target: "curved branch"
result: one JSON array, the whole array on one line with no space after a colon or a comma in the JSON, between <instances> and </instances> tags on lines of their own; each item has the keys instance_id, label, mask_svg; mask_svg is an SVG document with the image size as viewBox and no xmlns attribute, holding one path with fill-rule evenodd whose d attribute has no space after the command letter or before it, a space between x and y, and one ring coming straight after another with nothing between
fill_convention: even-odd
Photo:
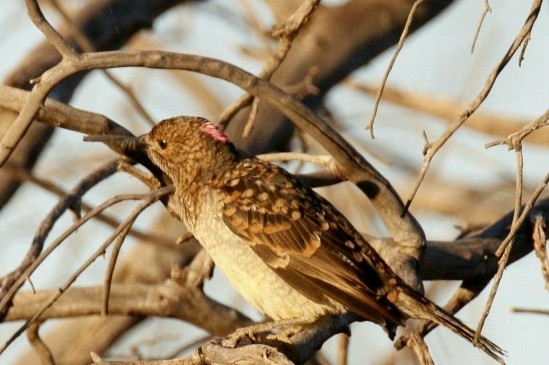
<instances>
[{"instance_id":1,"label":"curved branch","mask_svg":"<svg viewBox=\"0 0 549 365\"><path fill-rule=\"evenodd\" d=\"M200 73L229 81L278 108L300 128L306 131L321 144L338 161L338 168L344 179L351 180L367 194L395 240L416 251L413 256L417 259L424 242L424 236L421 228L413 216L407 212L401 217L395 216L395 212L405 212L403 203L390 183L371 165L344 139L328 124L296 100L273 85L233 65L217 60L205 57L157 51L116 51L108 52L84 54L76 61L72 61L65 70L62 62L53 74L53 82L64 79L77 72L100 68L125 67L141 67L186 70ZM24 108L18 120L25 124L24 116L33 116L37 111L40 104L32 104ZM42 90L47 90L53 86L45 74L41 81L45 84L37 98L46 97Z\"/></svg>"},{"instance_id":2,"label":"curved branch","mask_svg":"<svg viewBox=\"0 0 549 365\"><path fill-rule=\"evenodd\" d=\"M119 48L141 29L150 28L154 19L165 11L186 0L142 0L137 7L131 0L96 0L91 2L80 11L76 17L75 22L83 32L93 43L94 48L98 50L110 50ZM22 62L20 67L14 71L4 80L4 84L27 90L31 87L30 80L37 78L46 70L60 62L61 58L58 52L50 43L45 42L33 50L31 54ZM42 150L53 133L54 129L49 126L37 124L33 124L25 134L24 143L20 144L9 160L13 163L27 169L33 168ZM85 74L78 74L56 86L50 95L53 99L65 102L69 101L79 83L83 78ZM8 173L0 171L0 207L4 206L18 189L20 182ZM67 38L71 45L78 49L75 42L71 38ZM61 34L67 33L62 30Z\"/></svg>"},{"instance_id":3,"label":"curved branch","mask_svg":"<svg viewBox=\"0 0 549 365\"><path fill-rule=\"evenodd\" d=\"M199 287L181 286L172 280L168 280L162 283L154 284L112 284L109 302L109 315L120 316L154 316L180 319L200 327L212 334L219 336L226 335L239 327L249 324L250 320L246 317L233 309L215 301L206 296ZM47 310L37 319L41 320L56 318L68 318L101 314L103 287L82 287L70 288ZM9 309L5 321L12 321L25 320L31 318L57 290L41 290L43 291L18 293L13 300L13 306Z\"/></svg>"}]
</instances>

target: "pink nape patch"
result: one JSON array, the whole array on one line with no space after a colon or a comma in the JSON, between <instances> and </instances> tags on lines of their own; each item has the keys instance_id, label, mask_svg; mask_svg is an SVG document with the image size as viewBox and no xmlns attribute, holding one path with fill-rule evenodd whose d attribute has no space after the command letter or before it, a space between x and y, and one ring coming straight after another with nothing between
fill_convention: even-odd
<instances>
[{"instance_id":1,"label":"pink nape patch","mask_svg":"<svg viewBox=\"0 0 549 365\"><path fill-rule=\"evenodd\" d=\"M203 131L205 134L210 136L215 140L221 143L229 143L229 139L225 133L219 129L214 125L208 122L204 124Z\"/></svg>"}]
</instances>

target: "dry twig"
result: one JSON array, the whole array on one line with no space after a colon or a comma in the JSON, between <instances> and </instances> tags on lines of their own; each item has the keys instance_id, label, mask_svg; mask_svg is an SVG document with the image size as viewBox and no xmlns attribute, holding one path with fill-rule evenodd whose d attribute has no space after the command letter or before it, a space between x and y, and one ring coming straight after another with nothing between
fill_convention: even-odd
<instances>
[{"instance_id":1,"label":"dry twig","mask_svg":"<svg viewBox=\"0 0 549 365\"><path fill-rule=\"evenodd\" d=\"M12 174L21 181L29 182L59 197L67 196L69 193L67 192L54 182L40 177L35 176L30 172L19 167L8 163L3 169L10 170ZM173 241L163 236L150 232L144 232L134 227L130 230L129 235L139 239L146 243L159 245L166 249L176 249ZM99 213L94 218L99 221L104 223L111 227L117 227L120 223L118 220L104 213ZM94 208L81 200L80 205L81 211L88 212ZM127 171L124 167L127 164L121 164L120 171ZM137 169L129 169L132 171ZM144 179L139 180L144 181Z\"/></svg>"},{"instance_id":2,"label":"dry twig","mask_svg":"<svg viewBox=\"0 0 549 365\"><path fill-rule=\"evenodd\" d=\"M417 357L419 361L422 365L434 365L434 362L431 356L427 345L421 335L417 334L415 331L411 331L409 335L405 337L408 339L406 345L413 350Z\"/></svg>"},{"instance_id":3,"label":"dry twig","mask_svg":"<svg viewBox=\"0 0 549 365\"><path fill-rule=\"evenodd\" d=\"M534 0L529 14L521 30L506 53L490 74L487 79L482 89L477 96L467 107L457 120L435 141L425 146L424 151L424 162L413 190L406 204L407 209L412 202L420 186L435 155L452 136L469 118L481 105L489 94L496 81L498 76L505 67L529 34L533 27L540 11L542 0Z\"/></svg>"},{"instance_id":4,"label":"dry twig","mask_svg":"<svg viewBox=\"0 0 549 365\"><path fill-rule=\"evenodd\" d=\"M372 113L368 122L367 128L370 132L371 138L374 138L373 126L381 99L385 85L386 85L389 75L404 44L404 42L410 30L410 29L414 15L417 9L421 4L424 0L416 0L411 8L407 19L396 48L384 74L375 99L373 108Z\"/></svg>"},{"instance_id":5,"label":"dry twig","mask_svg":"<svg viewBox=\"0 0 549 365\"><path fill-rule=\"evenodd\" d=\"M91 52L96 51L92 43L84 33L79 28L57 0L49 0L50 3L62 17L79 47L86 52ZM130 87L126 85L110 72L106 70L100 70L124 95L126 95L130 103L141 116L147 121L149 125L153 126L156 122L146 110L133 91Z\"/></svg>"},{"instance_id":6,"label":"dry twig","mask_svg":"<svg viewBox=\"0 0 549 365\"><path fill-rule=\"evenodd\" d=\"M103 255L108 246L120 235L125 236L134 222L142 211L162 197L173 192L173 186L162 188L140 196L141 203L137 206L121 224L105 241L84 264L82 264L52 296L42 305L40 309L29 318L4 344L0 349L1 355L9 345L36 320L69 288L85 269L87 269L98 257ZM43 255L33 262L33 264L40 261L39 260Z\"/></svg>"},{"instance_id":7,"label":"dry twig","mask_svg":"<svg viewBox=\"0 0 549 365\"><path fill-rule=\"evenodd\" d=\"M545 127L549 125L549 109L538 118L537 118L532 122L528 124L523 126L520 130L513 133L508 136L505 139L493 141L486 144L485 147L488 148L492 147L496 145L501 145L506 144L509 150L514 149L516 150L520 148L523 139L535 131L541 128Z\"/></svg>"},{"instance_id":8,"label":"dry twig","mask_svg":"<svg viewBox=\"0 0 549 365\"><path fill-rule=\"evenodd\" d=\"M490 6L489 0L484 0L484 4L485 6L482 14L479 20L477 27L471 47L471 48L470 52L473 53L478 39L482 26L487 15L492 12L492 10Z\"/></svg>"},{"instance_id":9,"label":"dry twig","mask_svg":"<svg viewBox=\"0 0 549 365\"><path fill-rule=\"evenodd\" d=\"M91 173L66 195L57 204L43 221L32 242L31 246L21 264L12 272L2 279L2 288L0 304L0 313L4 313L16 292L30 276L41 261L39 258L45 242L55 223L67 209L72 209L79 212L79 208L81 199L84 194L95 185L116 172L119 165L119 161L115 160L104 165ZM48 250L51 250L57 247L52 244ZM87 216L93 211L93 209Z\"/></svg>"},{"instance_id":10,"label":"dry twig","mask_svg":"<svg viewBox=\"0 0 549 365\"><path fill-rule=\"evenodd\" d=\"M295 13L284 22L272 35L278 39L278 43L274 52L258 76L260 79L269 80L286 57L291 47L293 40L296 38L300 31L320 2L320 0L307 0L297 9ZM253 98L251 94L246 94L235 101L224 110L218 119L218 124L224 128L235 114L244 107L252 103ZM248 136L252 129L257 112L259 100L255 99L252 105L253 106L243 132L244 137Z\"/></svg>"},{"instance_id":11,"label":"dry twig","mask_svg":"<svg viewBox=\"0 0 549 365\"><path fill-rule=\"evenodd\" d=\"M40 321L36 321L29 326L26 332L27 338L38 356L40 360L42 365L54 365L55 363L54 358L50 350L40 337L39 334L39 329L42 322Z\"/></svg>"},{"instance_id":12,"label":"dry twig","mask_svg":"<svg viewBox=\"0 0 549 365\"><path fill-rule=\"evenodd\" d=\"M348 361L349 343L349 337L346 333L342 333L338 335L338 350L337 354L336 365L347 365Z\"/></svg>"},{"instance_id":13,"label":"dry twig","mask_svg":"<svg viewBox=\"0 0 549 365\"><path fill-rule=\"evenodd\" d=\"M524 207L520 215L513 219L514 222L506 238L503 240L496 253L500 258L498 265L498 270L494 278L494 282L484 309L476 329L476 336L480 336L483 327L486 319L489 313L505 268L512 246L511 242L513 241L517 232L524 222L536 201L549 182L549 175L548 173L538 186Z\"/></svg>"},{"instance_id":14,"label":"dry twig","mask_svg":"<svg viewBox=\"0 0 549 365\"><path fill-rule=\"evenodd\" d=\"M545 232L546 227L542 216L537 216L535 220L533 236L534 248L536 255L540 261L541 265L541 270L545 281L545 285L546 289L549 289L549 260L548 260L546 244L547 238Z\"/></svg>"}]
</instances>

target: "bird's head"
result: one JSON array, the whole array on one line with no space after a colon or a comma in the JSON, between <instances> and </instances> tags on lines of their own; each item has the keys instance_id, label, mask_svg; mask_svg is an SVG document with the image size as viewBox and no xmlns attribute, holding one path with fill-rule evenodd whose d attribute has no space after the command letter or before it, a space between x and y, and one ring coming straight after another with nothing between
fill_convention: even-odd
<instances>
[{"instance_id":1,"label":"bird's head","mask_svg":"<svg viewBox=\"0 0 549 365\"><path fill-rule=\"evenodd\" d=\"M200 179L210 180L212 175L226 169L235 158L236 150L225 134L215 126L203 118L197 117L187 117L183 116L165 120L156 125L149 133L139 137L139 144L145 151L150 160L164 172L177 186L184 187L191 183Z\"/></svg>"}]
</instances>

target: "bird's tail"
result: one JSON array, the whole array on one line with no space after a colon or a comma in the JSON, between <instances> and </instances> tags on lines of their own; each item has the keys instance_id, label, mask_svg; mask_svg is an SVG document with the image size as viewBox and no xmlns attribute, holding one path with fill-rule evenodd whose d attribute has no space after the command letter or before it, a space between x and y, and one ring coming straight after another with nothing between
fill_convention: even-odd
<instances>
[{"instance_id":1,"label":"bird's tail","mask_svg":"<svg viewBox=\"0 0 549 365\"><path fill-rule=\"evenodd\" d=\"M415 318L429 320L434 322L449 329L473 344L474 346L478 347L491 357L501 364L505 364L501 356L505 354L504 350L483 336L479 337L478 341L475 341L475 332L458 319L437 305L408 287L398 292L397 306L409 316Z\"/></svg>"}]
</instances>

